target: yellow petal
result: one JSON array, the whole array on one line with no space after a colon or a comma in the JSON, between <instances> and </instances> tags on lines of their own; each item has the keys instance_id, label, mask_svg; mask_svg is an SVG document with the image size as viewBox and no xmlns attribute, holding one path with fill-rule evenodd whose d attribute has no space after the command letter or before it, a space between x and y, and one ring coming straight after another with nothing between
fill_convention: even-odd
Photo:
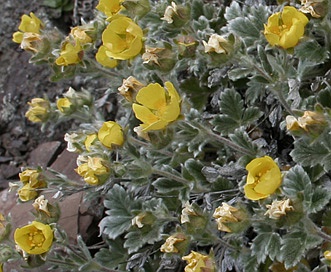
<instances>
[{"instance_id":1,"label":"yellow petal","mask_svg":"<svg viewBox=\"0 0 331 272\"><path fill-rule=\"evenodd\" d=\"M248 184L247 183L244 187L244 192L246 197L251 200L257 200L262 199L267 197L268 195L261 194L256 192L254 189L254 185Z\"/></svg>"},{"instance_id":2,"label":"yellow petal","mask_svg":"<svg viewBox=\"0 0 331 272\"><path fill-rule=\"evenodd\" d=\"M108 57L106 53L107 49L105 46L100 46L95 56L97 61L102 65L106 67L112 68L116 67L118 63L117 60L113 59L109 57Z\"/></svg>"},{"instance_id":3,"label":"yellow petal","mask_svg":"<svg viewBox=\"0 0 331 272\"><path fill-rule=\"evenodd\" d=\"M21 43L23 40L23 36L24 34L22 32L18 31L13 34L13 38L12 40L16 43Z\"/></svg>"},{"instance_id":4,"label":"yellow petal","mask_svg":"<svg viewBox=\"0 0 331 272\"><path fill-rule=\"evenodd\" d=\"M143 122L145 124L149 125L159 121L161 119L154 114L148 108L138 104L134 103L132 106L133 110L135 114L136 118Z\"/></svg>"},{"instance_id":5,"label":"yellow petal","mask_svg":"<svg viewBox=\"0 0 331 272\"><path fill-rule=\"evenodd\" d=\"M166 94L164 89L160 84L156 83L152 83L147 86L140 89L136 97L136 101L141 104L150 109L157 110L166 106Z\"/></svg>"}]
</instances>

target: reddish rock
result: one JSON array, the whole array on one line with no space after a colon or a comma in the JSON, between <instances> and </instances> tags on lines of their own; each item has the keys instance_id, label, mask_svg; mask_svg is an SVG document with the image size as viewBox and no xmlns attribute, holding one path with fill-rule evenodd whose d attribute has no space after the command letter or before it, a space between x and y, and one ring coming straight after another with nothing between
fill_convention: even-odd
<instances>
[{"instance_id":1,"label":"reddish rock","mask_svg":"<svg viewBox=\"0 0 331 272\"><path fill-rule=\"evenodd\" d=\"M30 153L28 161L28 166L32 166L37 167L37 166L46 167L48 166L55 160L57 155L59 154L60 150L61 143L58 141L54 141L52 142L48 142L40 144L39 146Z\"/></svg>"}]
</instances>

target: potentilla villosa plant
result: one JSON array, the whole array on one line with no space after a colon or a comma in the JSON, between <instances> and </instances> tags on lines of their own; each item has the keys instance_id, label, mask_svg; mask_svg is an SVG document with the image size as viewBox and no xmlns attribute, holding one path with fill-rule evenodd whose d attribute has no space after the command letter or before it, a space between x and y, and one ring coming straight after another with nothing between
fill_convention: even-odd
<instances>
[{"instance_id":1,"label":"potentilla villosa plant","mask_svg":"<svg viewBox=\"0 0 331 272\"><path fill-rule=\"evenodd\" d=\"M72 79L82 76L106 81L108 89L101 93L72 87L53 102L42 94L28 102L26 117L29 121L40 124L43 132L62 122L76 119L77 127L63 132L68 151L77 153L77 172L84 182L78 183L51 169L27 167L22 170L19 181L10 184L12 190L17 191L18 201L33 204L35 220L11 231L10 215L0 215L0 272L11 262L23 263L31 268L38 266L67 271L183 271L187 272L238 271L329 271L331 264L331 176L331 72L330 67L331 31L331 2L326 0L276 1L211 1L196 0L158 1L140 0L100 1L96 7L94 19L71 28L65 35L37 16L38 12L23 16L13 39L22 49L31 52L31 63L48 65L54 72L51 80ZM101 216L93 227L99 232L100 239L90 246L78 235L76 244L69 243L65 232L57 223L61 212L57 202L78 191L84 191L85 199ZM55 197L55 201L49 202L48 195ZM109 100L110 94L117 99ZM109 108L112 114L105 114Z\"/></svg>"}]
</instances>

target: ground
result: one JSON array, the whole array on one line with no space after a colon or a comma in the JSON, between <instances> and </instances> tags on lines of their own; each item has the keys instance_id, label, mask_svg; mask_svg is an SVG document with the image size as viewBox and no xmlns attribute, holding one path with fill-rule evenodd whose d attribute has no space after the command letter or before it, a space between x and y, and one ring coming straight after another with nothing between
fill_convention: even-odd
<instances>
[{"instance_id":1,"label":"ground","mask_svg":"<svg viewBox=\"0 0 331 272\"><path fill-rule=\"evenodd\" d=\"M28 14L33 11L38 17L50 19L47 23L52 24L64 32L77 21L77 12L75 17L73 11L59 13L52 9L43 5L44 1L36 0L25 1L17 0L0 0L1 7L0 12L0 128L0 188L6 188L8 185L8 180L17 180L21 168L27 165L27 161L32 151L41 143L53 141L59 141L62 143L61 148L64 149L65 145L63 138L64 131L70 128L70 124L60 125L53 131L40 132L40 124L34 124L28 121L24 116L28 108L27 102L36 97L42 97L46 96L53 100L58 96L65 92L70 86L74 87L81 84L79 79L70 80L58 82L51 82L50 79L52 72L49 67L42 65L36 65L29 63L30 54L19 48L19 45L12 41L12 35L17 29L23 14ZM91 10L90 6L80 2L93 2L82 0L72 0L75 4L80 3Z\"/></svg>"}]
</instances>

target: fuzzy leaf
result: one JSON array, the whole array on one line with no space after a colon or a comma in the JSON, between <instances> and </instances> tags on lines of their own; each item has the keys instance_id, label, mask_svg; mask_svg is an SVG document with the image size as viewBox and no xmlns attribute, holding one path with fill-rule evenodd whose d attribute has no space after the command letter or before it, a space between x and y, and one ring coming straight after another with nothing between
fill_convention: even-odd
<instances>
[{"instance_id":1,"label":"fuzzy leaf","mask_svg":"<svg viewBox=\"0 0 331 272\"><path fill-rule=\"evenodd\" d=\"M288 237L283 239L283 244L280 250L281 255L281 259L284 263L286 269L288 269L295 266L302 258L305 252L305 247L304 245L306 237L305 233L300 232L298 238L297 236L298 232L293 232L286 236Z\"/></svg>"},{"instance_id":2,"label":"fuzzy leaf","mask_svg":"<svg viewBox=\"0 0 331 272\"><path fill-rule=\"evenodd\" d=\"M309 41L302 42L298 44L295 48L295 52L298 57L302 59L310 61L315 64L322 63L326 60L328 56L328 52L326 48L327 47L321 47L317 41L313 40L307 40Z\"/></svg>"},{"instance_id":3,"label":"fuzzy leaf","mask_svg":"<svg viewBox=\"0 0 331 272\"><path fill-rule=\"evenodd\" d=\"M152 244L162 239L161 235L160 228L159 226L153 225L154 226L146 225L148 226L144 226L140 229L128 232L128 233L125 237L126 240L123 247L128 248L129 255L130 254L134 252L135 252L142 247L147 243Z\"/></svg>"},{"instance_id":4,"label":"fuzzy leaf","mask_svg":"<svg viewBox=\"0 0 331 272\"><path fill-rule=\"evenodd\" d=\"M107 240L108 248L102 248L95 254L95 258L97 262L106 267L114 269L118 268L119 264L124 263L126 263L128 256L127 250L123 247L123 240L120 238L118 238L114 240Z\"/></svg>"},{"instance_id":5,"label":"fuzzy leaf","mask_svg":"<svg viewBox=\"0 0 331 272\"><path fill-rule=\"evenodd\" d=\"M131 227L131 221L134 216L132 215L131 210L135 208L132 200L125 190L120 185L115 185L109 192L106 196L106 198L104 202L104 206L110 210L105 211L109 216L104 217L99 224L100 229L100 233L106 234L109 238L114 239L125 232L125 231Z\"/></svg>"},{"instance_id":6,"label":"fuzzy leaf","mask_svg":"<svg viewBox=\"0 0 331 272\"><path fill-rule=\"evenodd\" d=\"M181 189L185 188L185 185L177 181L171 179L165 178L161 177L163 178L159 178L152 183L158 193L162 194L166 194L170 192L177 191L181 190Z\"/></svg>"},{"instance_id":7,"label":"fuzzy leaf","mask_svg":"<svg viewBox=\"0 0 331 272\"><path fill-rule=\"evenodd\" d=\"M220 99L220 108L221 114L215 117L211 122L215 127L214 129L219 132L226 135L232 132L237 128L241 126L246 126L256 121L262 114L259 109L254 107L248 108L244 108L244 103L240 96L238 92L233 89L227 89L221 94Z\"/></svg>"},{"instance_id":8,"label":"fuzzy leaf","mask_svg":"<svg viewBox=\"0 0 331 272\"><path fill-rule=\"evenodd\" d=\"M324 131L319 138L315 139L312 143L307 140L302 138L294 143L294 148L290 154L292 156L293 160L299 163L303 166L315 166L319 164L323 166L323 167L326 172L331 170L331 139L329 131Z\"/></svg>"}]
</instances>

